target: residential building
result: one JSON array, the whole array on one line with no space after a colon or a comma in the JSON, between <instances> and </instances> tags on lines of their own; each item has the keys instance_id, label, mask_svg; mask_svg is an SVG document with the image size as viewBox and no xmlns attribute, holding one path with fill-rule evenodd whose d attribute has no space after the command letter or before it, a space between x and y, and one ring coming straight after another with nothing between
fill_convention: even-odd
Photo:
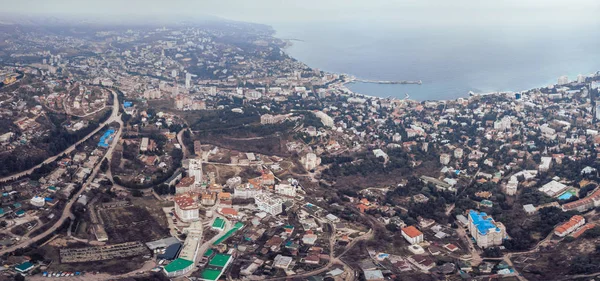
<instances>
[{"instance_id":1,"label":"residential building","mask_svg":"<svg viewBox=\"0 0 600 281\"><path fill-rule=\"evenodd\" d=\"M246 184L235 187L233 197L236 198L246 199L250 198L254 198L258 195L262 193L262 189L260 186L251 184L250 183L246 183Z\"/></svg>"},{"instance_id":2,"label":"residential building","mask_svg":"<svg viewBox=\"0 0 600 281\"><path fill-rule=\"evenodd\" d=\"M189 163L188 174L189 177L194 177L194 183L195 185L199 185L202 183L203 179L202 165L202 161L198 159L189 159Z\"/></svg>"},{"instance_id":3,"label":"residential building","mask_svg":"<svg viewBox=\"0 0 600 281\"><path fill-rule=\"evenodd\" d=\"M573 202L568 203L561 206L564 212L565 211L576 210L580 212L584 212L585 211L596 207L600 207L600 187L593 192L593 193L586 197Z\"/></svg>"},{"instance_id":4,"label":"residential building","mask_svg":"<svg viewBox=\"0 0 600 281\"><path fill-rule=\"evenodd\" d=\"M579 215L576 215L572 217L571 216L570 220L562 224L555 228L554 233L556 235L560 237L563 237L571 233L577 229L585 224L585 218Z\"/></svg>"},{"instance_id":5,"label":"residential building","mask_svg":"<svg viewBox=\"0 0 600 281\"><path fill-rule=\"evenodd\" d=\"M144 152L148 150L149 138L145 137L143 137L140 144L140 151Z\"/></svg>"},{"instance_id":6,"label":"residential building","mask_svg":"<svg viewBox=\"0 0 600 281\"><path fill-rule=\"evenodd\" d=\"M451 156L448 154L443 153L443 154L440 155L440 163L443 165L448 165L451 159Z\"/></svg>"},{"instance_id":7,"label":"residential building","mask_svg":"<svg viewBox=\"0 0 600 281\"><path fill-rule=\"evenodd\" d=\"M274 188L275 193L285 196L290 197L295 197L296 195L296 187L290 184L276 184Z\"/></svg>"},{"instance_id":8,"label":"residential building","mask_svg":"<svg viewBox=\"0 0 600 281\"><path fill-rule=\"evenodd\" d=\"M423 242L423 233L413 226L409 226L401 229L401 233L404 238L411 244L415 244Z\"/></svg>"},{"instance_id":9,"label":"residential building","mask_svg":"<svg viewBox=\"0 0 600 281\"><path fill-rule=\"evenodd\" d=\"M270 195L271 194L259 194L255 196L255 203L258 209L262 211L266 212L274 216L282 213L284 200L281 198Z\"/></svg>"},{"instance_id":10,"label":"residential building","mask_svg":"<svg viewBox=\"0 0 600 281\"><path fill-rule=\"evenodd\" d=\"M504 239L507 237L506 232L504 225L499 222L495 222L492 217L483 212L479 212L472 210L468 210L468 218L469 222L468 227L472 237L476 240L478 246L482 248L497 246L502 244Z\"/></svg>"},{"instance_id":11,"label":"residential building","mask_svg":"<svg viewBox=\"0 0 600 281\"><path fill-rule=\"evenodd\" d=\"M321 158L316 155L315 153L309 152L301 158L301 162L306 170L309 171L315 169L321 162Z\"/></svg>"},{"instance_id":12,"label":"residential building","mask_svg":"<svg viewBox=\"0 0 600 281\"><path fill-rule=\"evenodd\" d=\"M331 127L330 128L334 126L334 122L333 118L332 118L325 113L321 111L313 111L314 115L318 118L320 119L324 126L329 127Z\"/></svg>"},{"instance_id":13,"label":"residential building","mask_svg":"<svg viewBox=\"0 0 600 281\"><path fill-rule=\"evenodd\" d=\"M174 196L175 206L175 213L182 221L187 222L195 221L199 219L199 206L197 201L198 199L198 195L194 193L186 193L182 194Z\"/></svg>"}]
</instances>

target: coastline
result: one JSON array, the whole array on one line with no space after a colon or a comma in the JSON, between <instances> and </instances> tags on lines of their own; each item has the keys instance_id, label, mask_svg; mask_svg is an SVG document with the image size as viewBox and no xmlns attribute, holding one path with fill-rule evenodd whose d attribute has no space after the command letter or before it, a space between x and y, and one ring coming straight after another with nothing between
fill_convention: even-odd
<instances>
[{"instance_id":1,"label":"coastline","mask_svg":"<svg viewBox=\"0 0 600 281\"><path fill-rule=\"evenodd\" d=\"M400 97L390 96L392 95L386 97L374 95L371 93L360 92L352 90L349 85L362 83L367 84L367 82L361 82L356 80L362 80L354 75L342 72L322 70L324 73L331 74L342 75L352 78L339 83L343 86L345 94L349 93L351 95L358 96L369 99L407 100L415 102L434 101L438 101L442 102L449 101L455 101L460 98L469 98L473 96L498 95L520 93L543 89L551 86L555 86L558 84L550 82L553 78L547 77L545 82L538 83L539 86L529 87L518 90L497 90L487 91L475 90L467 91L456 97L450 98L426 98L422 100L413 99L413 95L409 95L408 99ZM271 36L286 42L285 47L281 50L291 58L304 64L311 69L315 69L315 67L308 64L294 56L290 53L289 49L294 46L294 41L307 43L306 40L295 38L278 38L277 31ZM596 76L600 74L600 69L583 75L587 77ZM572 77L577 77L581 72L578 74L570 74L566 76L571 77L570 82L575 81ZM396 83L398 87L406 86L410 84ZM378 79L370 79L374 81Z\"/></svg>"}]
</instances>

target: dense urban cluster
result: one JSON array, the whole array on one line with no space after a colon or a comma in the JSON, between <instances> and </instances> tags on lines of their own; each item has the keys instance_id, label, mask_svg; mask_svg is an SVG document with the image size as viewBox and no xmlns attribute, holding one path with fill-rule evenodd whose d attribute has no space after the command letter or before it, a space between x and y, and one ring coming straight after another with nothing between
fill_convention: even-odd
<instances>
[{"instance_id":1,"label":"dense urban cluster","mask_svg":"<svg viewBox=\"0 0 600 281\"><path fill-rule=\"evenodd\" d=\"M554 85L525 91L483 94L465 93L465 97L447 102L373 97L352 92L345 86L358 80L354 77L312 69L283 52L289 41L274 38L271 28L242 22L209 22L158 27L5 25L0 31L0 183L0 260L6 269L0 274L35 280L56 276L68 280L101 280L127 278L146 280L476 280L553 280L560 276L581 277L600 272L600 213L599 163L600 74L579 75L574 81L563 75Z\"/></svg>"}]
</instances>

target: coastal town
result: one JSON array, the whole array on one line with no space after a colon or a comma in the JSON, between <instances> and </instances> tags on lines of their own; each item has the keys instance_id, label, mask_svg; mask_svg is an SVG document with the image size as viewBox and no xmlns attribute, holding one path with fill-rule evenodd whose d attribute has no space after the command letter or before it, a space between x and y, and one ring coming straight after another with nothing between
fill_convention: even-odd
<instances>
[{"instance_id":1,"label":"coastal town","mask_svg":"<svg viewBox=\"0 0 600 281\"><path fill-rule=\"evenodd\" d=\"M268 26L228 21L154 27L82 25L50 28L34 25L0 25L0 193L0 244L1 280L221 280L563 280L600 276L600 103L600 72L574 77L560 76L553 85L519 92L469 93L455 100L433 101L375 97L350 91L346 85L359 81L420 85L423 81L374 81L313 69L284 53L291 42L277 38Z\"/></svg>"}]
</instances>

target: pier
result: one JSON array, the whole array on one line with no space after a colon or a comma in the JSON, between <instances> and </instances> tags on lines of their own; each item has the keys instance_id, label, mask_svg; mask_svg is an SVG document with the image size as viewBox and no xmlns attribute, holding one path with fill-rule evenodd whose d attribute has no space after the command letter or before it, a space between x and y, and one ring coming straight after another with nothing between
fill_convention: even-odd
<instances>
[{"instance_id":1,"label":"pier","mask_svg":"<svg viewBox=\"0 0 600 281\"><path fill-rule=\"evenodd\" d=\"M409 80L393 81L373 80L357 79L354 81L359 82L366 83L385 84L412 84L421 85L423 81L419 80Z\"/></svg>"}]
</instances>

